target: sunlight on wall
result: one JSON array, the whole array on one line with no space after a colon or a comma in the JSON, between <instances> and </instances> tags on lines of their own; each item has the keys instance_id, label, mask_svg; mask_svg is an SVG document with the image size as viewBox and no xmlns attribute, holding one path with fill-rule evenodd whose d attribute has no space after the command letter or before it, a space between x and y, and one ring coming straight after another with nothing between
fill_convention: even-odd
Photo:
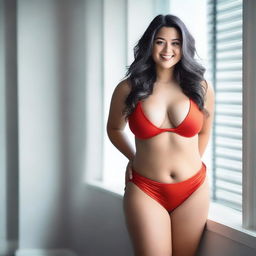
<instances>
[{"instance_id":1,"label":"sunlight on wall","mask_svg":"<svg viewBox=\"0 0 256 256\"><path fill-rule=\"evenodd\" d=\"M139 1L131 0L127 2L127 6L122 5L122 1L117 5L115 0L107 1L104 10L104 45L104 51L107 51L104 54L104 102L105 100L104 107L104 124L106 124L111 97L113 91L116 86L125 75L127 66L131 64L133 60L133 49L137 41L145 30L149 23L155 17L154 6L154 1L144 0ZM104 168L103 175L103 181L106 186L115 191L119 192L124 191L125 181L125 171L128 160L110 141L104 129L104 159L103 164ZM125 131L131 144L135 148L134 136L126 125ZM143 11L143 19L141 19L141 14ZM115 23L120 26L115 27ZM114 11L113 8L113 4L115 3Z\"/></svg>"}]
</instances>

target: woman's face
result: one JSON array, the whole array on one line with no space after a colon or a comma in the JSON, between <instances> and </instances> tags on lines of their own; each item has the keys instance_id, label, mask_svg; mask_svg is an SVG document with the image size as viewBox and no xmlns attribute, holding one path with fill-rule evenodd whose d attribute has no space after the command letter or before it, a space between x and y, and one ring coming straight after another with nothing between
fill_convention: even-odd
<instances>
[{"instance_id":1,"label":"woman's face","mask_svg":"<svg viewBox=\"0 0 256 256\"><path fill-rule=\"evenodd\" d=\"M157 33L153 43L152 56L153 59L156 64L157 65L162 68L167 69L172 67L181 60L181 37L177 29L173 27L162 27Z\"/></svg>"}]
</instances>

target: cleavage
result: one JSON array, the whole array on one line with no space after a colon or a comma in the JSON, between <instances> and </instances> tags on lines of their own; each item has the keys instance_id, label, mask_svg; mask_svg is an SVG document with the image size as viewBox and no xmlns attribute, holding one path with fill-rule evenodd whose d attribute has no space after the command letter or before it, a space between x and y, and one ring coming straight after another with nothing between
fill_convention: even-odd
<instances>
[{"instance_id":1,"label":"cleavage","mask_svg":"<svg viewBox=\"0 0 256 256\"><path fill-rule=\"evenodd\" d=\"M158 100L153 101L153 100L146 102L142 102L141 106L145 116L152 124L161 129L171 129L178 127L185 119L189 112L190 104L190 99L186 97L187 98L183 100L176 100L173 102L169 104L162 101L162 103Z\"/></svg>"}]
</instances>

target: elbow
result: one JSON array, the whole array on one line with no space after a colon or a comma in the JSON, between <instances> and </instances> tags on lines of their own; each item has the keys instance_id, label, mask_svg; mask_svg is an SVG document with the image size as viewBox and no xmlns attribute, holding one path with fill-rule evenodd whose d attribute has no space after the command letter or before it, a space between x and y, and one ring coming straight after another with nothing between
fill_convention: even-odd
<instances>
[{"instance_id":1,"label":"elbow","mask_svg":"<svg viewBox=\"0 0 256 256\"><path fill-rule=\"evenodd\" d=\"M108 125L106 127L106 131L109 138L110 140L114 135L115 137L116 132L120 131L119 130L112 127Z\"/></svg>"},{"instance_id":2,"label":"elbow","mask_svg":"<svg viewBox=\"0 0 256 256\"><path fill-rule=\"evenodd\" d=\"M105 128L108 135L109 136L114 129L111 125L109 121L108 121Z\"/></svg>"}]
</instances>

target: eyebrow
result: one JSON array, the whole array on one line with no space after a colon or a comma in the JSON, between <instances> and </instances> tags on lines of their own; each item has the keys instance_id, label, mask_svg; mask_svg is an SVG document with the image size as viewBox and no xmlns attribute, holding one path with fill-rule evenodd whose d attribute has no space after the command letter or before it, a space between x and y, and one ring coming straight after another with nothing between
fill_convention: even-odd
<instances>
[{"instance_id":1,"label":"eyebrow","mask_svg":"<svg viewBox=\"0 0 256 256\"><path fill-rule=\"evenodd\" d=\"M161 37L157 37L156 39L155 37L155 40L160 39L165 40L165 39ZM176 40L181 41L180 39L172 39L172 41Z\"/></svg>"}]
</instances>

